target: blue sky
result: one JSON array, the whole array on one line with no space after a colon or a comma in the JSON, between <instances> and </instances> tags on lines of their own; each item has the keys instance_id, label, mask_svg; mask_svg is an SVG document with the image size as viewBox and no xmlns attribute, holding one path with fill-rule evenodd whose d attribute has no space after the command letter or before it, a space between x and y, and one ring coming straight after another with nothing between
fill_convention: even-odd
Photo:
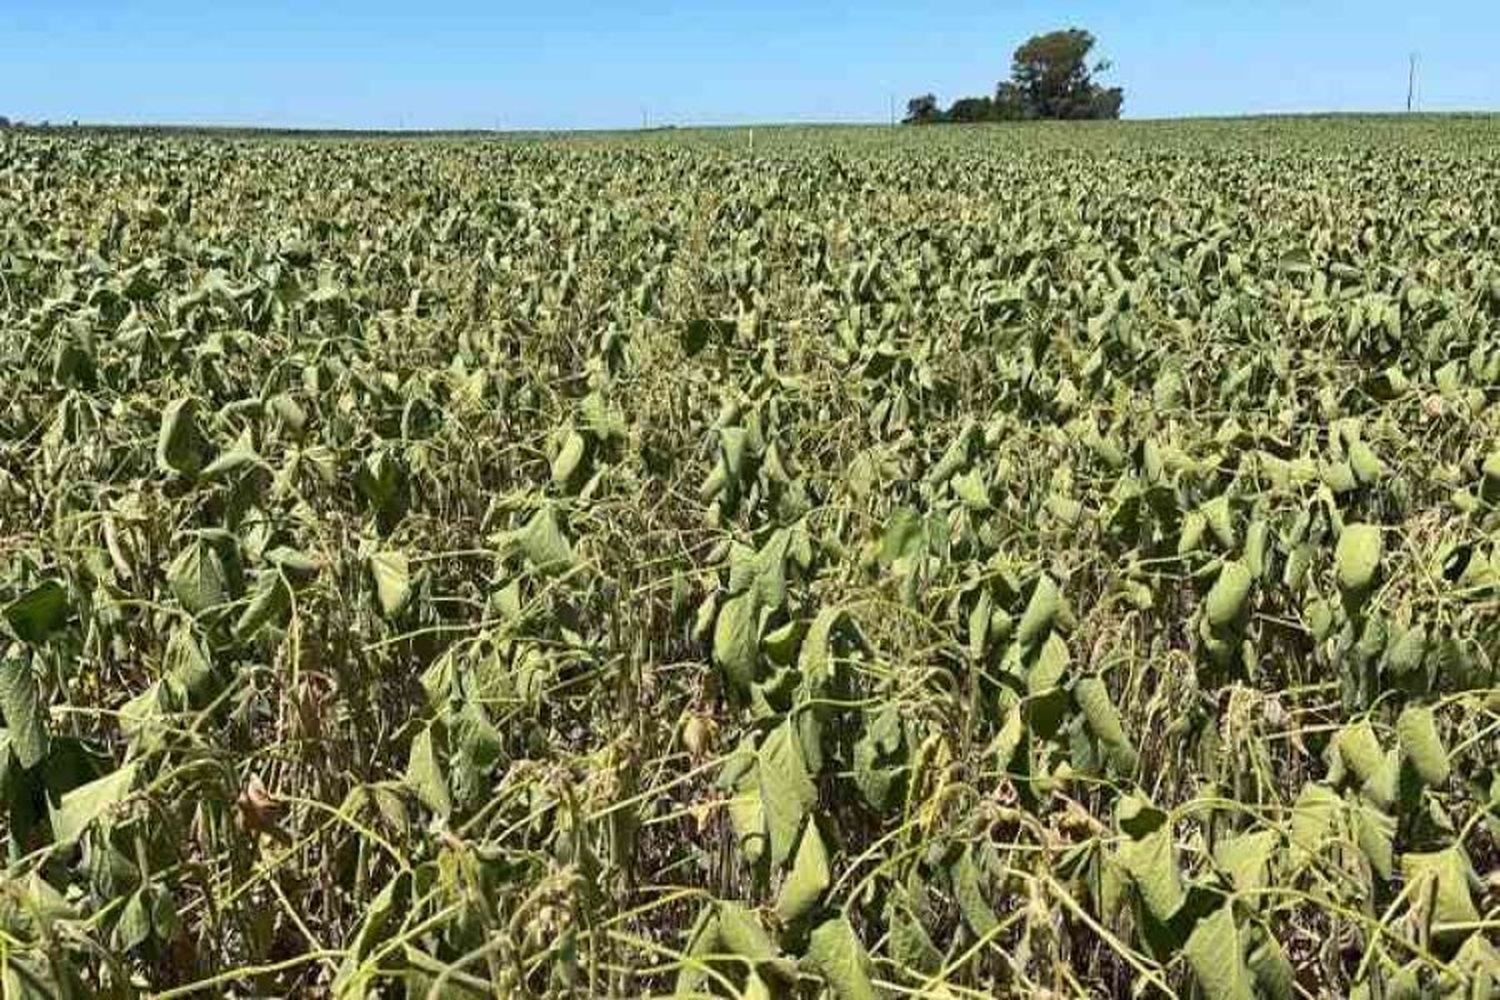
<instances>
[{"instance_id":1,"label":"blue sky","mask_svg":"<svg viewBox=\"0 0 1500 1000\"><path fill-rule=\"evenodd\" d=\"M1408 52L1420 52L1420 103L1423 110L1500 109L1500 14L1493 0L1226 3L1217 0L1054 3L956 0L940 5L870 0L857 4L790 0L618 0L613 3L350 0L0 0L0 114L32 121L231 123L317 127L633 127L648 113L652 123L732 123L803 120L883 121L889 102L931 90L942 99L989 92L1008 69L1011 50L1032 33L1073 24L1093 30L1116 69L1105 79L1126 88L1126 117L1334 110L1396 110L1404 103Z\"/></svg>"}]
</instances>

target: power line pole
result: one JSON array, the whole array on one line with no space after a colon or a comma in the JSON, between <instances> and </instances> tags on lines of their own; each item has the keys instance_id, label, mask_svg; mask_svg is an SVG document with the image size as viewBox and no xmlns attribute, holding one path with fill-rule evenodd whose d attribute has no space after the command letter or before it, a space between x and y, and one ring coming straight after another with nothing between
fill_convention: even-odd
<instances>
[{"instance_id":1,"label":"power line pole","mask_svg":"<svg viewBox=\"0 0 1500 1000\"><path fill-rule=\"evenodd\" d=\"M1411 52L1409 59L1409 67L1408 90L1406 105L1407 114L1413 112L1416 87L1417 61L1417 53Z\"/></svg>"},{"instance_id":2,"label":"power line pole","mask_svg":"<svg viewBox=\"0 0 1500 1000\"><path fill-rule=\"evenodd\" d=\"M889 104L889 112L890 124L893 128L896 123L895 98L893 93L888 94Z\"/></svg>"}]
</instances>

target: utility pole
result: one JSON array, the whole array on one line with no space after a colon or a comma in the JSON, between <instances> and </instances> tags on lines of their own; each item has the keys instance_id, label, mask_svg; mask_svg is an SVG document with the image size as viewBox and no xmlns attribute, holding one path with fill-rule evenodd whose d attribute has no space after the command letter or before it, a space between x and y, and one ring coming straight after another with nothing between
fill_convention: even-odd
<instances>
[{"instance_id":1,"label":"utility pole","mask_svg":"<svg viewBox=\"0 0 1500 1000\"><path fill-rule=\"evenodd\" d=\"M1409 60L1408 95L1407 93L1406 109L1407 113L1411 113L1414 108L1414 103L1416 88L1417 62L1417 52L1411 52Z\"/></svg>"},{"instance_id":2,"label":"utility pole","mask_svg":"<svg viewBox=\"0 0 1500 1000\"><path fill-rule=\"evenodd\" d=\"M890 124L893 128L896 123L896 119L895 100L894 93L888 94L889 106L889 114Z\"/></svg>"}]
</instances>

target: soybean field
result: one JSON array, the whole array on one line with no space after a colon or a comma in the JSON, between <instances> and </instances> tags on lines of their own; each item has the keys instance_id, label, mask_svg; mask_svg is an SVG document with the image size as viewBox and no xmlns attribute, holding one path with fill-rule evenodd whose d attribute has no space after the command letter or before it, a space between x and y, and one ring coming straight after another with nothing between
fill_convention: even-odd
<instances>
[{"instance_id":1,"label":"soybean field","mask_svg":"<svg viewBox=\"0 0 1500 1000\"><path fill-rule=\"evenodd\" d=\"M1485 998L1500 993L1500 118L1414 116L913 128L809 127L423 138L9 130L0 134L0 727L0 980L5 998L270 997L1204 998Z\"/></svg>"}]
</instances>

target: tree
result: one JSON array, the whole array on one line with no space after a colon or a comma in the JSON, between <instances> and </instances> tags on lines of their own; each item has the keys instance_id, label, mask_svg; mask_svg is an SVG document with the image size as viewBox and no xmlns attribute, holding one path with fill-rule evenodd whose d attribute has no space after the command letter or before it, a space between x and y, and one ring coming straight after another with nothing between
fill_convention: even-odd
<instances>
[{"instance_id":1,"label":"tree","mask_svg":"<svg viewBox=\"0 0 1500 1000\"><path fill-rule=\"evenodd\" d=\"M1103 89L1093 81L1092 73L1108 71L1108 62L1099 62L1091 70L1087 60L1096 43L1095 37L1084 29L1070 28L1032 37L1014 52L1010 84L1026 112L1025 117L1058 119L1118 118L1123 99L1123 91L1118 88Z\"/></svg>"},{"instance_id":2,"label":"tree","mask_svg":"<svg viewBox=\"0 0 1500 1000\"><path fill-rule=\"evenodd\" d=\"M999 84L993 103L994 116L996 120L1007 121L1018 121L1030 117L1025 96L1014 83L1007 81Z\"/></svg>"},{"instance_id":3,"label":"tree","mask_svg":"<svg viewBox=\"0 0 1500 1000\"><path fill-rule=\"evenodd\" d=\"M928 124L942 119L942 114L938 106L936 96L930 93L910 99L907 105L907 115L903 121L907 124Z\"/></svg>"},{"instance_id":4,"label":"tree","mask_svg":"<svg viewBox=\"0 0 1500 1000\"><path fill-rule=\"evenodd\" d=\"M1095 119L1119 119L1124 97L1122 88L1114 87L1105 89L1096 88L1092 103L1092 112L1089 117Z\"/></svg>"},{"instance_id":5,"label":"tree","mask_svg":"<svg viewBox=\"0 0 1500 1000\"><path fill-rule=\"evenodd\" d=\"M11 123L7 116L0 115L0 129L8 129L11 125Z\"/></svg>"},{"instance_id":6,"label":"tree","mask_svg":"<svg viewBox=\"0 0 1500 1000\"><path fill-rule=\"evenodd\" d=\"M1125 96L1120 87L1105 88L1094 82L1094 75L1110 70L1110 63L1101 60L1090 67L1088 59L1097 42L1090 32L1075 27L1034 36L1014 51L1011 78L998 84L993 97L967 97L958 99L945 113L931 93L908 101L906 124L925 124L941 122L1011 121L1033 119L1118 119Z\"/></svg>"},{"instance_id":7,"label":"tree","mask_svg":"<svg viewBox=\"0 0 1500 1000\"><path fill-rule=\"evenodd\" d=\"M958 122L976 122L994 120L994 103L990 97L972 98L974 97L957 99L946 114L947 121Z\"/></svg>"}]
</instances>

